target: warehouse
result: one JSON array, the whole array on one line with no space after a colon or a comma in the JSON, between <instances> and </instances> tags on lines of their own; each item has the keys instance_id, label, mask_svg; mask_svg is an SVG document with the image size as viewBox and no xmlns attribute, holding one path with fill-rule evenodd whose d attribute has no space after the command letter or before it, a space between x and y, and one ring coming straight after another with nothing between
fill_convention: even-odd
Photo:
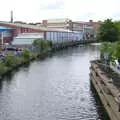
<instances>
[{"instance_id":1,"label":"warehouse","mask_svg":"<svg viewBox=\"0 0 120 120\"><path fill-rule=\"evenodd\" d=\"M69 31L62 30L60 31L50 31L46 32L46 38L47 40L51 40L53 43L54 44L59 44L63 43L72 42L83 40L83 32L79 32Z\"/></svg>"},{"instance_id":2,"label":"warehouse","mask_svg":"<svg viewBox=\"0 0 120 120\"><path fill-rule=\"evenodd\" d=\"M20 44L24 46L24 45L28 44L32 44L32 43L35 39L42 38L49 40L51 40L53 44L60 44L72 42L76 42L82 40L83 40L83 33L81 32L65 31L60 31L60 30L58 31L49 31L42 33L22 33L17 35L19 36L15 37L14 38L12 44L15 45L20 45Z\"/></svg>"}]
</instances>

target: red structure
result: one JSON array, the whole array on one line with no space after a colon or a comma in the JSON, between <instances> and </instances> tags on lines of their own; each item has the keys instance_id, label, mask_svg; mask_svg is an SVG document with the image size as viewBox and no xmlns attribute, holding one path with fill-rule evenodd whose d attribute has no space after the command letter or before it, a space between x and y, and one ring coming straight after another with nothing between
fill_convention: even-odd
<instances>
[{"instance_id":1,"label":"red structure","mask_svg":"<svg viewBox=\"0 0 120 120\"><path fill-rule=\"evenodd\" d=\"M0 22L0 26L3 26L8 28L12 28L13 30L11 32L11 37L5 39L4 42L8 42L8 43L12 41L14 36L15 38L18 34L23 33L45 33L47 31L46 28L41 28L37 26L33 25L24 24L20 24L16 23L18 24L14 23L2 22Z\"/></svg>"}]
</instances>

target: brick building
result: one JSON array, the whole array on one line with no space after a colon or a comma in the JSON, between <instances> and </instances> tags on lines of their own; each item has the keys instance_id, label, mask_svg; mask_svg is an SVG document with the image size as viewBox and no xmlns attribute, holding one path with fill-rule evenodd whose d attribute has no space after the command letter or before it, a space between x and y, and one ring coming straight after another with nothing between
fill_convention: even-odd
<instances>
[{"instance_id":1,"label":"brick building","mask_svg":"<svg viewBox=\"0 0 120 120\"><path fill-rule=\"evenodd\" d=\"M51 20L43 20L42 22L39 26L43 27L54 28L60 28L73 31L82 31L86 34L93 34L95 37L98 31L99 26L100 26L99 22L95 22L91 20L87 21L89 22L77 21L73 21L69 19L53 19Z\"/></svg>"},{"instance_id":2,"label":"brick building","mask_svg":"<svg viewBox=\"0 0 120 120\"><path fill-rule=\"evenodd\" d=\"M43 20L41 25L40 26L51 28L59 28L57 29L61 28L59 29L65 29L72 30L72 20L68 19L52 19L50 20Z\"/></svg>"},{"instance_id":3,"label":"brick building","mask_svg":"<svg viewBox=\"0 0 120 120\"><path fill-rule=\"evenodd\" d=\"M61 28L56 28L58 27L54 28L42 26L39 26L27 24L19 23L14 23L4 22L0 22L0 26L4 26L5 27L13 29L12 30L12 37L6 42L9 42L13 40L13 38L17 36L22 33L40 33L41 35L41 32L44 36L45 39L46 37L46 32L52 31L50 32L54 31L52 32L57 31L65 31L65 28L64 30L61 26Z\"/></svg>"},{"instance_id":4,"label":"brick building","mask_svg":"<svg viewBox=\"0 0 120 120\"><path fill-rule=\"evenodd\" d=\"M5 39L4 38L4 42L9 42L13 40L13 37L16 37L18 34L23 33L42 33L44 34L44 38L46 38L46 32L51 31L60 31L58 30L63 31L67 30L70 31L76 31L83 32L84 34L85 39L87 39L91 36L96 37L97 31L100 25L98 22L93 22L91 19L89 22L85 22L77 21L76 22L69 19L57 19L53 20L43 20L43 22L36 25L32 25L23 23L14 23L4 22L0 22L0 26L1 26L5 27L10 28L12 29L11 33L11 37L9 37Z\"/></svg>"},{"instance_id":5,"label":"brick building","mask_svg":"<svg viewBox=\"0 0 120 120\"><path fill-rule=\"evenodd\" d=\"M18 34L23 33L45 33L46 32L46 28L40 27L38 27L34 25L23 24L17 23L2 22L0 22L0 26L1 26L5 27L10 28L12 29L11 33L11 37L8 38L10 39L5 40L4 38L5 41L3 42L9 42L13 40L13 37L16 37Z\"/></svg>"}]
</instances>

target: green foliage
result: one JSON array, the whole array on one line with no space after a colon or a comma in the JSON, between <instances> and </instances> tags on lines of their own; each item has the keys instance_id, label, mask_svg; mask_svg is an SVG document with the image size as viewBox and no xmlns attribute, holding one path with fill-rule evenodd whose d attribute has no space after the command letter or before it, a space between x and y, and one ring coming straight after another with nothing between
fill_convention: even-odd
<instances>
[{"instance_id":1,"label":"green foliage","mask_svg":"<svg viewBox=\"0 0 120 120\"><path fill-rule=\"evenodd\" d=\"M47 41L50 48L52 48L52 44L53 45L51 40L49 40Z\"/></svg>"},{"instance_id":2,"label":"green foliage","mask_svg":"<svg viewBox=\"0 0 120 120\"><path fill-rule=\"evenodd\" d=\"M112 47L112 43L108 42L103 42L101 45L100 49L101 53L101 56L100 57L102 61L103 61L107 60L109 62L112 57L112 51L113 53Z\"/></svg>"},{"instance_id":3,"label":"green foliage","mask_svg":"<svg viewBox=\"0 0 120 120\"><path fill-rule=\"evenodd\" d=\"M101 52L105 52L109 53L112 46L110 45L113 45L109 42L104 42L102 43L100 48Z\"/></svg>"},{"instance_id":4,"label":"green foliage","mask_svg":"<svg viewBox=\"0 0 120 120\"><path fill-rule=\"evenodd\" d=\"M108 19L104 21L101 25L99 29L98 36L97 35L98 40L112 42L118 41L119 39L119 30L117 26L116 28L116 24L115 26L114 21L113 23L111 19Z\"/></svg>"},{"instance_id":5,"label":"green foliage","mask_svg":"<svg viewBox=\"0 0 120 120\"><path fill-rule=\"evenodd\" d=\"M114 23L118 30L119 34L119 37L118 35L120 41L120 21L115 21Z\"/></svg>"},{"instance_id":6,"label":"green foliage","mask_svg":"<svg viewBox=\"0 0 120 120\"><path fill-rule=\"evenodd\" d=\"M31 56L29 49L24 49L22 53L22 58L23 56L24 60L29 60Z\"/></svg>"},{"instance_id":7,"label":"green foliage","mask_svg":"<svg viewBox=\"0 0 120 120\"><path fill-rule=\"evenodd\" d=\"M30 58L35 56L39 53L33 53L35 54L30 53L29 49L24 49L21 55L21 56L10 55L6 56L4 60L0 60L0 75L2 75L7 72L7 71L12 69L14 67L20 64L22 64L22 63L30 60ZM37 39L33 42L33 46L36 46L34 47L39 48L39 52L46 50L49 50L47 49L52 47L52 41L41 39Z\"/></svg>"},{"instance_id":8,"label":"green foliage","mask_svg":"<svg viewBox=\"0 0 120 120\"><path fill-rule=\"evenodd\" d=\"M49 50L47 49L52 47L52 41L43 39L36 39L35 41L34 39L33 46L35 46L38 52L41 52L45 50Z\"/></svg>"},{"instance_id":9,"label":"green foliage","mask_svg":"<svg viewBox=\"0 0 120 120\"><path fill-rule=\"evenodd\" d=\"M6 67L4 63L4 62L0 60L0 75L4 74L8 69L7 65Z\"/></svg>"},{"instance_id":10,"label":"green foliage","mask_svg":"<svg viewBox=\"0 0 120 120\"><path fill-rule=\"evenodd\" d=\"M16 65L16 57L11 55L5 57L5 61L4 62L6 66L11 67L15 65Z\"/></svg>"},{"instance_id":11,"label":"green foliage","mask_svg":"<svg viewBox=\"0 0 120 120\"><path fill-rule=\"evenodd\" d=\"M113 55L115 58L120 60L120 41L118 41L117 43L116 41L115 48L113 54Z\"/></svg>"},{"instance_id":12,"label":"green foliage","mask_svg":"<svg viewBox=\"0 0 120 120\"><path fill-rule=\"evenodd\" d=\"M115 61L116 60L120 60L120 41L112 43L109 42L106 42L102 43L101 47L100 51L101 49L101 60L104 61L105 59L104 55L107 53L108 57L108 61L110 62L110 60L113 64Z\"/></svg>"},{"instance_id":13,"label":"green foliage","mask_svg":"<svg viewBox=\"0 0 120 120\"><path fill-rule=\"evenodd\" d=\"M25 61L23 57L16 57L16 62L18 65L24 62Z\"/></svg>"}]
</instances>

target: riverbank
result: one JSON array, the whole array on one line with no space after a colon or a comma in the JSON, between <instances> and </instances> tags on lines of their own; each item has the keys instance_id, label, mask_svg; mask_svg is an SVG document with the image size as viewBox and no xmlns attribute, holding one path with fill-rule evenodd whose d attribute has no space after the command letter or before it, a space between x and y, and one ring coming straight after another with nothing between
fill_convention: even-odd
<instances>
[{"instance_id":1,"label":"riverbank","mask_svg":"<svg viewBox=\"0 0 120 120\"><path fill-rule=\"evenodd\" d=\"M119 74L115 73L113 70L108 67L107 68L106 70L105 66L98 60L94 61L91 61L90 75L91 81L99 96L103 105L107 112L111 120L120 120L120 78Z\"/></svg>"}]
</instances>

